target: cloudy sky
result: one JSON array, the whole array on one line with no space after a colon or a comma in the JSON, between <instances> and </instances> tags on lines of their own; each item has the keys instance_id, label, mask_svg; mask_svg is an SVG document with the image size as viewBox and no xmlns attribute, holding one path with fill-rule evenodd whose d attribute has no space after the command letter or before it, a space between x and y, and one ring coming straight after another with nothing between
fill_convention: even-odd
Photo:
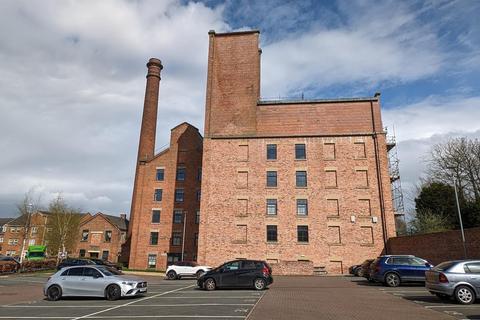
<instances>
[{"instance_id":1,"label":"cloudy sky","mask_svg":"<svg viewBox=\"0 0 480 320\"><path fill-rule=\"evenodd\" d=\"M5 0L0 2L0 216L16 216L15 205L32 187L45 204L60 191L69 203L85 211L115 214L129 212L145 83L145 64L149 57L159 57L164 65L161 87L157 139L158 149L168 143L170 129L181 122L188 121L203 131L208 29L220 32L257 28L261 30L262 64L262 98L290 97L321 98L372 96L377 91L381 91L384 123L396 133L403 185L408 205L414 195L413 190L424 167L424 161L431 145L452 136L480 137L480 1L470 1L255 1L114 1L37 1Z\"/></svg>"}]
</instances>

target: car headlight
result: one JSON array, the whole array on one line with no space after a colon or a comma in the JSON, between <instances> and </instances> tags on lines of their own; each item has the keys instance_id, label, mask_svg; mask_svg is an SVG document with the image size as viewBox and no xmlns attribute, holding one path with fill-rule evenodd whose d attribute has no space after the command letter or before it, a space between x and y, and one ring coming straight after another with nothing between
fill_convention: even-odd
<instances>
[{"instance_id":1,"label":"car headlight","mask_svg":"<svg viewBox=\"0 0 480 320\"><path fill-rule=\"evenodd\" d=\"M122 282L122 284L130 286L135 286L135 283L131 282L127 282L126 281Z\"/></svg>"}]
</instances>

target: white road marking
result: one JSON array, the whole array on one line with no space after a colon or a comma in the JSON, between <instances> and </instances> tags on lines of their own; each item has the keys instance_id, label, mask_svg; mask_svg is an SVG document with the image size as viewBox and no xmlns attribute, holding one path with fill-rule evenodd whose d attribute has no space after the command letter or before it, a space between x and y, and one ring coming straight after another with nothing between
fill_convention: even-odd
<instances>
[{"instance_id":1,"label":"white road marking","mask_svg":"<svg viewBox=\"0 0 480 320\"><path fill-rule=\"evenodd\" d=\"M46 281L42 281L26 280L17 278L15 279L3 279L0 281L15 282L25 282L38 283L42 283L42 284L46 283Z\"/></svg>"},{"instance_id":2,"label":"white road marking","mask_svg":"<svg viewBox=\"0 0 480 320\"><path fill-rule=\"evenodd\" d=\"M190 296L170 296L166 297L160 296L156 297L156 296L153 298L160 299L238 299L253 298L250 296L231 296L227 297L223 296L214 296L206 297L198 296L200 297Z\"/></svg>"},{"instance_id":3,"label":"white road marking","mask_svg":"<svg viewBox=\"0 0 480 320\"><path fill-rule=\"evenodd\" d=\"M133 316L129 315L131 316L97 316L89 317L89 319L107 319L134 318L210 318L208 319L215 318L239 318L243 319L246 317L242 316L216 316L206 315L208 316L200 315L158 315L146 316L148 315L142 316Z\"/></svg>"},{"instance_id":4,"label":"white road marking","mask_svg":"<svg viewBox=\"0 0 480 320\"><path fill-rule=\"evenodd\" d=\"M255 308L265 295L265 293L263 293L252 308L251 308L250 312L246 315L245 320L247 320L250 316Z\"/></svg>"},{"instance_id":5,"label":"white road marking","mask_svg":"<svg viewBox=\"0 0 480 320\"><path fill-rule=\"evenodd\" d=\"M134 303L154 298L158 296L160 296L175 292L180 290L189 288L193 286L194 285L189 285L191 286L188 286L169 291L152 296L146 297L139 300L132 301L124 304L115 306L107 309L92 313L79 317L74 318L73 320L83 319L85 318L94 316L98 314L116 309L122 307L128 306L133 304Z\"/></svg>"},{"instance_id":6,"label":"white road marking","mask_svg":"<svg viewBox=\"0 0 480 320\"><path fill-rule=\"evenodd\" d=\"M233 303L200 303L196 304L137 304L133 304L129 307L179 307L200 306L252 306L255 304L241 303L237 304ZM93 305L95 306L89 305L8 305L0 307L7 308L98 308L113 307L110 305ZM123 306L122 304L118 306Z\"/></svg>"},{"instance_id":7,"label":"white road marking","mask_svg":"<svg viewBox=\"0 0 480 320\"><path fill-rule=\"evenodd\" d=\"M457 305L451 304L453 305L433 305L425 306L425 308L450 308L454 309L459 308L470 308L474 309L476 308L480 308L480 305Z\"/></svg>"}]
</instances>

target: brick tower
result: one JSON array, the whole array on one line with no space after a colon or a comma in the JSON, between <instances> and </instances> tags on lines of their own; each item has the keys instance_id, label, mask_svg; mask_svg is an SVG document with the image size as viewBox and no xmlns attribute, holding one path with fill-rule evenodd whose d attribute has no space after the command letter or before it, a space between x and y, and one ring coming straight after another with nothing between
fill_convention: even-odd
<instances>
[{"instance_id":1,"label":"brick tower","mask_svg":"<svg viewBox=\"0 0 480 320\"><path fill-rule=\"evenodd\" d=\"M196 260L200 201L200 191L202 152L202 137L196 128L185 122L178 125L171 130L170 146L155 154L155 142L160 74L163 67L160 60L153 58L147 64L148 70L143 113L130 218L128 244L124 251L129 251L129 267L137 269L149 269L165 270L168 263L181 259L188 260Z\"/></svg>"}]
</instances>

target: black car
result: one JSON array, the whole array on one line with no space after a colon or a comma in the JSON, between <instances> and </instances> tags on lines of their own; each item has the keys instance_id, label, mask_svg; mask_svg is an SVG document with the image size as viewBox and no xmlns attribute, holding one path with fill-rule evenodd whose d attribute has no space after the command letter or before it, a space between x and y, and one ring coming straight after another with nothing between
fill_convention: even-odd
<instances>
[{"instance_id":1,"label":"black car","mask_svg":"<svg viewBox=\"0 0 480 320\"><path fill-rule=\"evenodd\" d=\"M201 288L211 291L217 288L253 288L257 290L263 290L273 282L271 267L264 261L253 260L237 260L233 261L227 262L220 266L203 274L197 281L197 285Z\"/></svg>"},{"instance_id":2,"label":"black car","mask_svg":"<svg viewBox=\"0 0 480 320\"><path fill-rule=\"evenodd\" d=\"M121 270L121 267L114 263L106 260L99 259L93 258L88 259L92 261L97 265L102 265L113 268L119 270Z\"/></svg>"},{"instance_id":3,"label":"black car","mask_svg":"<svg viewBox=\"0 0 480 320\"><path fill-rule=\"evenodd\" d=\"M93 261L89 259L88 259L68 258L63 260L58 264L57 269L58 270L60 270L62 268L72 266L89 265L93 265L97 264Z\"/></svg>"}]
</instances>

